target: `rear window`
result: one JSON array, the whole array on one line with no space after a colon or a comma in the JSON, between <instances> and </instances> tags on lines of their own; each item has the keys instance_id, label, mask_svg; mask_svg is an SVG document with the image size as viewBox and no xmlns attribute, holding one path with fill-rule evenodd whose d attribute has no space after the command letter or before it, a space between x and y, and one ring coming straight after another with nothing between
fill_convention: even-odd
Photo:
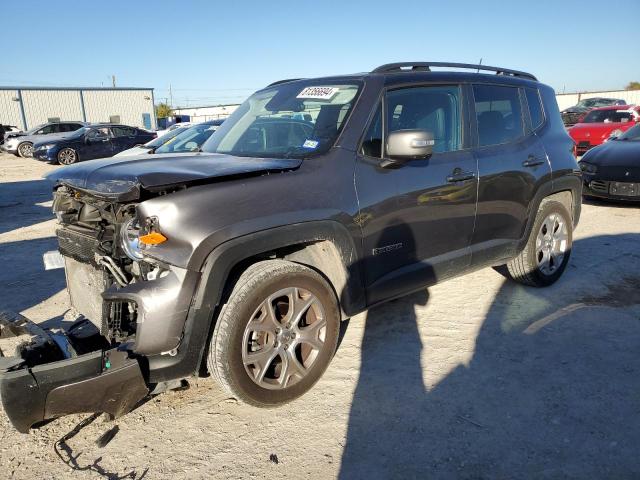
<instances>
[{"instance_id":1,"label":"rear window","mask_svg":"<svg viewBox=\"0 0 640 480\"><path fill-rule=\"evenodd\" d=\"M516 140L524 135L521 106L518 88L505 86L491 85L477 85L473 86L479 142L480 146L498 145Z\"/></svg>"},{"instance_id":2,"label":"rear window","mask_svg":"<svg viewBox=\"0 0 640 480\"><path fill-rule=\"evenodd\" d=\"M527 101L531 122L531 126L533 130L538 129L544 122L544 116L540 96L538 90L530 88L524 88Z\"/></svg>"}]
</instances>

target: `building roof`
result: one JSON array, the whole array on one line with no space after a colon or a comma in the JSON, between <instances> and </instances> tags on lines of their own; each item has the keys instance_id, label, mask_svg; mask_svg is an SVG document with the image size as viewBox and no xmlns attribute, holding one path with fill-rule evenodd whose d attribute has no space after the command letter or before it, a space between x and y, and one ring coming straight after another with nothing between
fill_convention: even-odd
<instances>
[{"instance_id":1,"label":"building roof","mask_svg":"<svg viewBox=\"0 0 640 480\"><path fill-rule=\"evenodd\" d=\"M97 91L118 91L141 90L145 91L154 90L154 88L150 87L149 88L143 87L48 87L44 86L40 87L36 86L0 86L0 90L54 90L63 91L67 90L78 91L88 91L92 90Z\"/></svg>"}]
</instances>

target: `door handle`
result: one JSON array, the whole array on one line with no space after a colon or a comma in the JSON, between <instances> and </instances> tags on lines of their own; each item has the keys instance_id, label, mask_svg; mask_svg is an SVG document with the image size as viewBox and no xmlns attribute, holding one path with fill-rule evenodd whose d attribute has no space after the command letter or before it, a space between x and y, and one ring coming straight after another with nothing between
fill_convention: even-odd
<instances>
[{"instance_id":1,"label":"door handle","mask_svg":"<svg viewBox=\"0 0 640 480\"><path fill-rule=\"evenodd\" d=\"M452 174L447 177L447 182L454 183L466 181L475 178L475 172L463 172L459 169L455 169Z\"/></svg>"},{"instance_id":2,"label":"door handle","mask_svg":"<svg viewBox=\"0 0 640 480\"><path fill-rule=\"evenodd\" d=\"M544 164L546 160L536 157L533 155L529 155L529 157L521 164L525 167L533 167L538 166Z\"/></svg>"}]
</instances>

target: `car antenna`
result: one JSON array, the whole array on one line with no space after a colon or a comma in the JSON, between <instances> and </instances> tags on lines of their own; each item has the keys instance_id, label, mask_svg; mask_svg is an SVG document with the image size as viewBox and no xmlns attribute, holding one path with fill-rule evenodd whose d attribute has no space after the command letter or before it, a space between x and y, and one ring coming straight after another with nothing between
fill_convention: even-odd
<instances>
[{"instance_id":1,"label":"car antenna","mask_svg":"<svg viewBox=\"0 0 640 480\"><path fill-rule=\"evenodd\" d=\"M482 62L483 58L481 57L479 61L478 66L477 72L478 74L480 70L480 66L482 65Z\"/></svg>"}]
</instances>

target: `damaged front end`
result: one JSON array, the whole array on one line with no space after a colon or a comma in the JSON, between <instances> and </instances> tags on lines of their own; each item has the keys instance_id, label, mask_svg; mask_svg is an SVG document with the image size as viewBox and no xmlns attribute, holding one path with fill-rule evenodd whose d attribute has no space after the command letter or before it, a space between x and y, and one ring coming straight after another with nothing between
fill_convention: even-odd
<instances>
[{"instance_id":1,"label":"damaged front end","mask_svg":"<svg viewBox=\"0 0 640 480\"><path fill-rule=\"evenodd\" d=\"M128 412L149 393L139 361L122 348L111 348L92 323L87 320L79 320L65 333L43 329L21 315L0 312L0 338L27 336L28 340L17 347L17 357L0 357L0 394L5 412L16 429L26 434L33 425L46 420L73 413L104 412L116 417Z\"/></svg>"},{"instance_id":2,"label":"damaged front end","mask_svg":"<svg viewBox=\"0 0 640 480\"><path fill-rule=\"evenodd\" d=\"M0 393L5 411L17 430L27 432L31 426L41 421L73 413L104 412L116 417L128 412L149 393L150 378L148 365L150 356L174 355L180 344L185 321L199 274L163 263L148 256L153 240L146 244L139 240L145 237L158 240L160 236L156 218L138 219L136 203L105 198L64 185L58 185L54 194L53 210L58 220L57 230L59 266L64 266L69 296L73 309L78 315L78 320L65 330L42 328L19 314L0 313L0 338L25 336L27 340L19 344L14 357L3 357L0 349Z\"/></svg>"}]
</instances>

